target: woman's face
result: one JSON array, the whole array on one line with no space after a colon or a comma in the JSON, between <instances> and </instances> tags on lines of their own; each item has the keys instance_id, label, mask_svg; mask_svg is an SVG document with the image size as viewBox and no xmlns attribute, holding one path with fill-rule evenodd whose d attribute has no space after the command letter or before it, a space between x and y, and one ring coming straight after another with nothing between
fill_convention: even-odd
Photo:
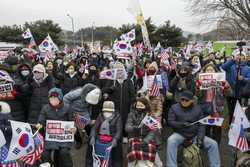
<instances>
[{"instance_id":1,"label":"woman's face","mask_svg":"<svg viewBox=\"0 0 250 167\"><path fill-rule=\"evenodd\" d=\"M199 57L198 56L194 56L192 60L192 64L198 64L199 62Z\"/></svg>"},{"instance_id":2,"label":"woman's face","mask_svg":"<svg viewBox=\"0 0 250 167\"><path fill-rule=\"evenodd\" d=\"M52 70L53 68L53 63L52 62L48 62L47 66L47 70Z\"/></svg>"},{"instance_id":3,"label":"woman's face","mask_svg":"<svg viewBox=\"0 0 250 167\"><path fill-rule=\"evenodd\" d=\"M212 66L208 66L205 71L205 73L215 73L216 72L214 68Z\"/></svg>"}]
</instances>

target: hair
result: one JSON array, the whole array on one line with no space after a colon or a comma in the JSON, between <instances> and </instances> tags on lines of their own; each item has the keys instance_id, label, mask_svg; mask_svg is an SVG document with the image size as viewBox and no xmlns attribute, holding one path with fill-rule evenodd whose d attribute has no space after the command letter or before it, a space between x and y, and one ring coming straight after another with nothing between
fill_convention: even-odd
<instances>
[{"instance_id":1,"label":"hair","mask_svg":"<svg viewBox=\"0 0 250 167\"><path fill-rule=\"evenodd\" d=\"M151 112L151 107L149 103L148 99L144 98L137 98L135 103L134 104L134 108L136 108L136 103L139 102L143 103L145 106L146 113L147 112Z\"/></svg>"},{"instance_id":2,"label":"hair","mask_svg":"<svg viewBox=\"0 0 250 167\"><path fill-rule=\"evenodd\" d=\"M215 69L215 72L218 72L219 71L217 67L213 64L215 63L211 63L211 62L207 64L202 68L202 72L205 72L208 67L211 66Z\"/></svg>"}]
</instances>

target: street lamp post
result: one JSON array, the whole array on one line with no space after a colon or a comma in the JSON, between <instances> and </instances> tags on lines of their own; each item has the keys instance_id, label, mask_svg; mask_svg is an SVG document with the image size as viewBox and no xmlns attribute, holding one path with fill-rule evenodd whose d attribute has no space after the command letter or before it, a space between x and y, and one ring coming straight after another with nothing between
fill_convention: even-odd
<instances>
[{"instance_id":1,"label":"street lamp post","mask_svg":"<svg viewBox=\"0 0 250 167\"><path fill-rule=\"evenodd\" d=\"M72 26L73 36L72 35L73 42L74 48L76 44L75 37L75 32L74 21L73 17L69 14L66 15L71 19Z\"/></svg>"},{"instance_id":2,"label":"street lamp post","mask_svg":"<svg viewBox=\"0 0 250 167\"><path fill-rule=\"evenodd\" d=\"M94 47L94 29L95 29L94 25L95 23L93 21L92 28L92 50Z\"/></svg>"}]
</instances>

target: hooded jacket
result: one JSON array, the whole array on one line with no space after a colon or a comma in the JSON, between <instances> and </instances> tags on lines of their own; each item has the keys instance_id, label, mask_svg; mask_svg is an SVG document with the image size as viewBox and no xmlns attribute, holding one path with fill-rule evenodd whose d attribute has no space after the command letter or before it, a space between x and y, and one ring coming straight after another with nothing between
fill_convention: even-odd
<instances>
[{"instance_id":1,"label":"hooded jacket","mask_svg":"<svg viewBox=\"0 0 250 167\"><path fill-rule=\"evenodd\" d=\"M91 106L90 104L86 102L86 97L89 92L97 88L99 88L98 87L92 84L87 84L84 86L71 91L65 95L63 99L64 103L65 104L70 106L72 111L75 112L77 112L84 115L86 114L90 114L91 116Z\"/></svg>"}]
</instances>

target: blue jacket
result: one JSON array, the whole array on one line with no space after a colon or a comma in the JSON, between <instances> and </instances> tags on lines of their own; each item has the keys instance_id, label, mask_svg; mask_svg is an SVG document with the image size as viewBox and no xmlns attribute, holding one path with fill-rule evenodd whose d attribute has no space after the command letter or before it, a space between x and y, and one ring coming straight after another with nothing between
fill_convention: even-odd
<instances>
[{"instance_id":1,"label":"blue jacket","mask_svg":"<svg viewBox=\"0 0 250 167\"><path fill-rule=\"evenodd\" d=\"M222 69L226 71L226 76L227 80L232 88L234 97L240 97L242 93L242 90L246 84L249 79L250 81L250 70L246 63L241 63L240 66L240 73L243 77L243 80L241 81L239 81L239 88L237 88L237 92L235 92L236 87L237 75L237 70L238 66L235 60L230 60L221 65ZM236 93L238 94L235 94Z\"/></svg>"}]
</instances>

